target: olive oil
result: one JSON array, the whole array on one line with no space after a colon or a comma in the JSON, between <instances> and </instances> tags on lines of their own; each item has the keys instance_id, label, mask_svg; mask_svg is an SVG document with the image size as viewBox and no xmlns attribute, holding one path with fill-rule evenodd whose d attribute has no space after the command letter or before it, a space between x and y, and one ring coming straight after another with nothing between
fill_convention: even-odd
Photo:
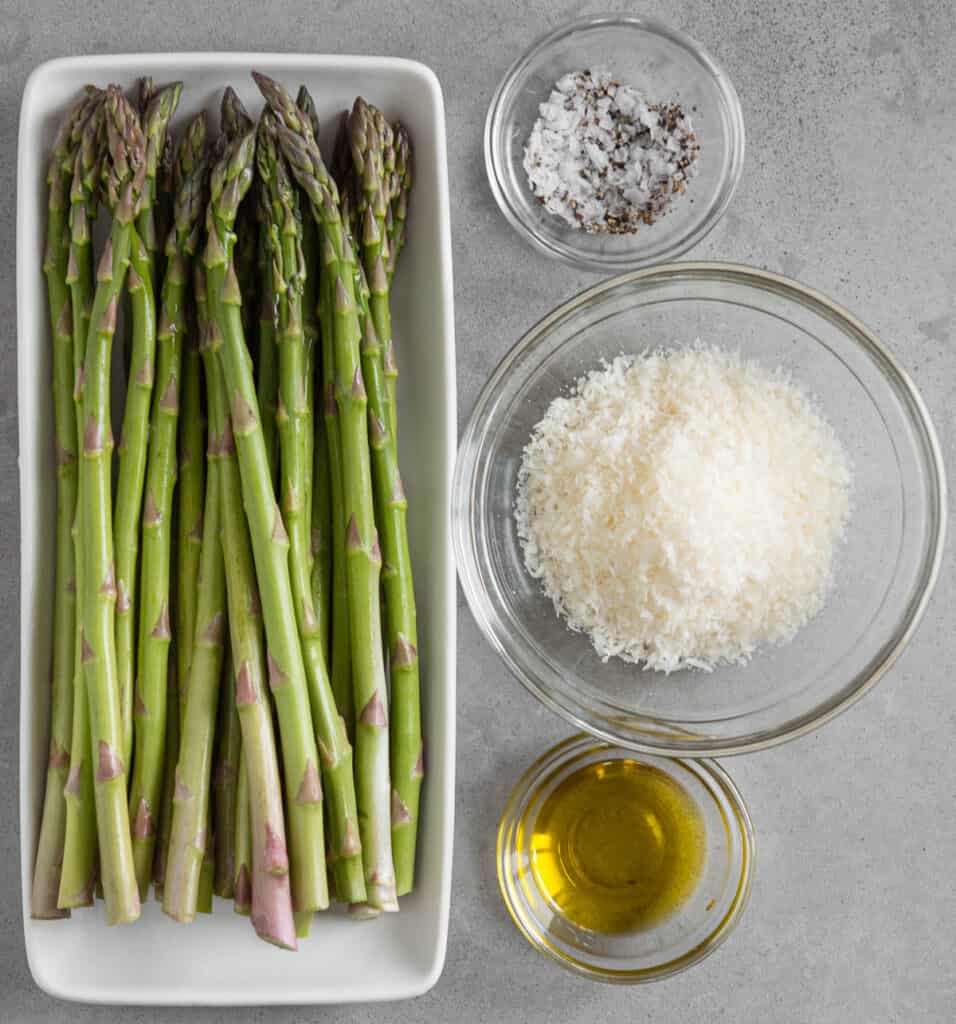
<instances>
[{"instance_id":1,"label":"olive oil","mask_svg":"<svg viewBox=\"0 0 956 1024\"><path fill-rule=\"evenodd\" d=\"M705 859L705 825L695 801L674 779L656 767L629 759L611 759L585 766L561 782L547 798L532 821L521 821L518 831L531 830L531 867L536 885L557 911L581 928L607 934L647 929L663 921L690 898L702 873Z\"/></svg>"}]
</instances>

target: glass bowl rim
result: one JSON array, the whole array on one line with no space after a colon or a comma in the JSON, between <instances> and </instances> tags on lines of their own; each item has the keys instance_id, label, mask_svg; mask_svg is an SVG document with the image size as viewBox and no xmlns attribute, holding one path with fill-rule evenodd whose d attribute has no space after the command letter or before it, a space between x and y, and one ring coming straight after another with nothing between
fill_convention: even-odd
<instances>
[{"instance_id":1,"label":"glass bowl rim","mask_svg":"<svg viewBox=\"0 0 956 1024\"><path fill-rule=\"evenodd\" d=\"M502 358L480 392L461 436L452 488L452 531L459 577L468 605L484 636L520 683L546 706L575 727L603 741L635 751L664 756L724 757L767 749L812 732L855 704L879 682L909 644L925 613L941 569L948 518L946 473L940 443L927 406L912 380L893 355L859 319L819 291L776 273L731 262L709 261L681 261L627 272L580 291L533 325ZM915 590L892 634L880 645L863 670L829 699L776 727L721 740L681 734L687 730L664 718L653 721L676 730L652 734L615 732L594 721L593 707L610 716L630 712L610 702L594 701L589 705L554 692L546 679L538 677L516 653L524 644L505 640L482 581L484 573L478 561L472 510L478 468L475 456L487 431L502 382L544 343L556 325L582 308L610 295L619 288L637 284L652 285L682 278L701 281L734 283L793 301L837 326L848 340L857 344L876 364L905 409L907 422L916 432L928 470L927 501L928 540L923 549L922 566Z\"/></svg>"},{"instance_id":2,"label":"glass bowl rim","mask_svg":"<svg viewBox=\"0 0 956 1024\"><path fill-rule=\"evenodd\" d=\"M670 758L673 762L686 768L693 766L726 797L741 844L741 865L731 906L707 937L686 953L666 963L652 967L632 970L612 970L599 968L577 958L567 956L548 942L546 934L530 926L515 904L506 880L508 859L513 851L509 838L517 821L517 812L524 799L565 763L607 750L615 750L632 756L635 752L618 744L583 733L578 733L550 747L527 768L512 788L500 818L496 841L496 867L501 897L516 927L533 948L572 973L604 983L622 985L643 984L666 979L695 966L716 950L735 929L749 904L756 865L756 832L747 806L738 788L724 768L712 759L690 758ZM668 759L655 752L647 755L658 759Z\"/></svg>"},{"instance_id":3,"label":"glass bowl rim","mask_svg":"<svg viewBox=\"0 0 956 1024\"><path fill-rule=\"evenodd\" d=\"M510 65L494 93L485 119L483 148L487 176L490 188L500 210L517 233L540 252L573 266L599 272L617 272L674 260L703 240L721 219L731 202L742 175L746 146L743 110L732 80L705 48L689 35L656 19L637 15L609 12L584 16L565 23L539 38ZM580 31L603 26L618 26L637 29L663 38L689 52L710 75L720 93L729 121L727 140L729 165L716 193L719 199L707 215L663 250L644 256L634 253L603 256L585 253L570 243L552 241L541 235L512 202L501 169L498 151L494 141L504 101L517 78L537 55L553 44Z\"/></svg>"}]
</instances>

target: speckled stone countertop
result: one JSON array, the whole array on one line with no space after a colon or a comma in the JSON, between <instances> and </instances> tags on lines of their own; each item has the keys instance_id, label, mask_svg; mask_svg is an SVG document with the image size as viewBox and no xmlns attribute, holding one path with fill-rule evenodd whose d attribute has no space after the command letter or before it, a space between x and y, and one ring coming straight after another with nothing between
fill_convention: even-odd
<instances>
[{"instance_id":1,"label":"speckled stone countertop","mask_svg":"<svg viewBox=\"0 0 956 1024\"><path fill-rule=\"evenodd\" d=\"M857 707L808 739L726 764L749 804L758 832L758 866L752 902L738 931L704 964L667 982L638 989L603 987L567 975L535 954L512 925L499 898L494 865L495 829L506 795L525 765L569 730L510 679L459 602L458 781L453 893L447 963L436 988L416 1002L334 1009L162 1010L74 1007L45 997L31 981L22 944L17 820L18 694L18 512L14 274L16 129L22 87L33 66L50 57L94 52L248 49L387 54L416 58L436 69L447 106L457 310L458 397L462 424L486 375L524 329L562 300L596 279L533 254L501 217L486 183L482 151L483 120L492 92L506 68L536 36L583 11L578 3L362 0L182 3L125 4L109 0L1 0L0 16L0 240L8 262L0 283L0 631L6 640L0 671L6 712L0 725L0 1020L15 1022L345 1022L657 1022L761 1021L824 1024L951 1021L956 1003L956 755L953 744L956 592L950 546L934 601L914 642L886 680ZM713 52L735 81L745 112L748 150L743 178L731 209L693 256L737 260L787 274L822 290L858 314L894 351L928 400L950 466L956 423L956 318L956 8L945 0L857 0L798 3L691 0L677 6L649 0L635 8L687 30Z\"/></svg>"}]
</instances>

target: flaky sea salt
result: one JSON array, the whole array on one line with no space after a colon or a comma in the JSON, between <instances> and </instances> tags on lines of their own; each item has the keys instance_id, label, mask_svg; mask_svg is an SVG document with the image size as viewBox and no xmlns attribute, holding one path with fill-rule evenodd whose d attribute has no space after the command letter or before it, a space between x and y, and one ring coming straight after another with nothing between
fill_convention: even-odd
<instances>
[{"instance_id":1,"label":"flaky sea salt","mask_svg":"<svg viewBox=\"0 0 956 1024\"><path fill-rule=\"evenodd\" d=\"M607 70L587 70L565 74L555 85L547 101L540 104L538 118L527 141L523 162L531 191L549 212L588 232L632 233L642 224L650 224L667 211L674 196L684 193L688 179L696 175L699 147L691 120L678 104L649 102L636 89L618 82Z\"/></svg>"}]
</instances>

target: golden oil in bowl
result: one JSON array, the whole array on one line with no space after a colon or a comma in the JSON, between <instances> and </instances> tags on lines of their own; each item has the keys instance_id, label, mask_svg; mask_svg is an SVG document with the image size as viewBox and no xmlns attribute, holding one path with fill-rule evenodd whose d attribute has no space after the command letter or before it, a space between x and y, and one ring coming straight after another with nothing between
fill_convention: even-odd
<instances>
[{"instance_id":1,"label":"golden oil in bowl","mask_svg":"<svg viewBox=\"0 0 956 1024\"><path fill-rule=\"evenodd\" d=\"M754 835L748 812L731 780L715 761L665 758L629 751L580 734L549 750L525 774L512 793L500 823L497 848L499 882L504 900L518 928L535 948L568 969L599 981L637 983L668 977L710 954L732 931L748 901L754 861Z\"/></svg>"},{"instance_id":2,"label":"golden oil in bowl","mask_svg":"<svg viewBox=\"0 0 956 1024\"><path fill-rule=\"evenodd\" d=\"M519 844L523 844L522 830L530 830L531 867L537 886L568 920L593 932L616 933L645 929L665 919L686 902L699 881L705 858L705 829L702 815L685 789L666 772L628 757L585 764L556 786L530 821L526 815L519 824Z\"/></svg>"}]
</instances>

